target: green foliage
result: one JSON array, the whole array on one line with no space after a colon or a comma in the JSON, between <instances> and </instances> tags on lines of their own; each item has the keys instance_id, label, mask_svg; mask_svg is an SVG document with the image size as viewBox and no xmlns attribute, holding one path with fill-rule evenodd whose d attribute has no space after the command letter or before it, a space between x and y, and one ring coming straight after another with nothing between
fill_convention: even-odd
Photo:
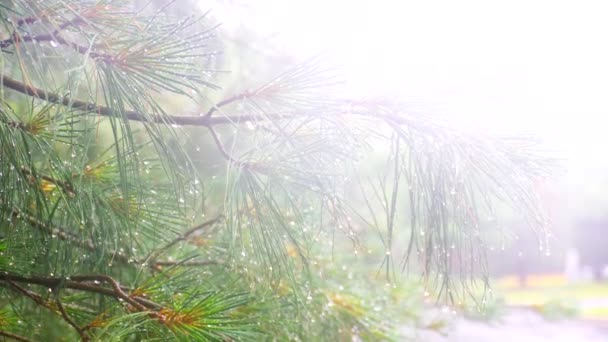
<instances>
[{"instance_id":1,"label":"green foliage","mask_svg":"<svg viewBox=\"0 0 608 342\"><path fill-rule=\"evenodd\" d=\"M552 300L534 308L544 317L549 320L555 320L573 318L579 314L579 310L577 306L570 301L558 300Z\"/></svg>"},{"instance_id":2,"label":"green foliage","mask_svg":"<svg viewBox=\"0 0 608 342\"><path fill-rule=\"evenodd\" d=\"M394 262L422 275L424 291L435 290L436 297L449 302L474 293L475 279L483 278L484 238L496 232L484 231L483 218L493 213L493 200L504 200L529 219L531 226L541 232L546 226L534 192L534 179L542 177L552 164L539 156L527 138L498 138L456 129L443 118L412 111L400 102L334 98L337 79L319 58L305 61L254 87L227 94L220 92L217 26L209 15L175 16L168 6L156 7L153 2L141 7L129 1L51 1L13 0L0 5L0 235L1 335L18 339L131 341L148 340L218 341L235 340L398 340L398 326L416 321L420 291L401 284ZM380 160L381 170L365 166L368 159ZM385 272L368 272L380 265ZM209 105L220 94L223 100Z\"/></svg>"}]
</instances>

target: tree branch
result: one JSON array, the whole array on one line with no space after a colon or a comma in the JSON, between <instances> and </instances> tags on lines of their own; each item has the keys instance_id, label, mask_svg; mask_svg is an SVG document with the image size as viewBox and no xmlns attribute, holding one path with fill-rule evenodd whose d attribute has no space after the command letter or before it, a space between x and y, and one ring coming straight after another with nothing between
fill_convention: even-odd
<instances>
[{"instance_id":1,"label":"tree branch","mask_svg":"<svg viewBox=\"0 0 608 342\"><path fill-rule=\"evenodd\" d=\"M157 261L151 264L151 267L155 270L160 271L164 267L201 267L213 265L222 265L222 262L218 261L206 260L208 261Z\"/></svg>"},{"instance_id":2,"label":"tree branch","mask_svg":"<svg viewBox=\"0 0 608 342\"><path fill-rule=\"evenodd\" d=\"M77 324L77 323L70 318L60 300L59 296L57 294L56 303L57 307L56 308L52 306L45 300L41 296L18 285L11 281L8 282L11 288L25 296L29 298L37 304L48 309L54 313L59 313L65 321L73 327L81 337L82 341L89 341L89 338L84 332Z\"/></svg>"},{"instance_id":3,"label":"tree branch","mask_svg":"<svg viewBox=\"0 0 608 342\"><path fill-rule=\"evenodd\" d=\"M133 299L126 293L123 290L118 282L114 279L108 276L104 275L85 275L83 276L71 276L70 278L75 281L94 281L105 282L109 283L112 287L117 298L121 299L130 304L142 312L148 309L144 305Z\"/></svg>"},{"instance_id":4,"label":"tree branch","mask_svg":"<svg viewBox=\"0 0 608 342\"><path fill-rule=\"evenodd\" d=\"M69 42L59 35L60 32L73 25L78 25L84 21L79 17L73 19L65 22L58 26L52 33L40 34L32 36L28 34L23 36L18 33L16 29L13 33L10 38L0 41L0 48L5 48L21 42L49 42L53 41L59 44L71 47L78 52L82 54L89 54L90 57L95 58L102 58L106 59L111 57L109 55L100 53L90 52L88 47L82 46L72 42ZM32 24L38 21L38 18L34 17L28 17L17 21L16 28L20 27L24 24Z\"/></svg>"},{"instance_id":5,"label":"tree branch","mask_svg":"<svg viewBox=\"0 0 608 342\"><path fill-rule=\"evenodd\" d=\"M242 162L237 159L236 159L229 153L228 153L218 135L214 128L211 126L209 127L208 128L210 133L216 145L216 146L224 158L228 161L234 164L239 165L243 164Z\"/></svg>"},{"instance_id":6,"label":"tree branch","mask_svg":"<svg viewBox=\"0 0 608 342\"><path fill-rule=\"evenodd\" d=\"M15 35L7 40L0 41L0 48L5 48L10 46L16 43L25 42L55 42L62 45L70 47L76 51L81 54L88 54L91 58L96 59L100 58L103 59L108 59L112 57L107 54L92 52L89 51L89 47L79 45L75 43L67 41L57 33L49 33L47 34L41 34L32 36L30 35L23 35L25 36Z\"/></svg>"},{"instance_id":7,"label":"tree branch","mask_svg":"<svg viewBox=\"0 0 608 342\"><path fill-rule=\"evenodd\" d=\"M0 336L11 338L17 341L28 342L33 342L33 341L29 339L22 336L18 335L2 330L0 330Z\"/></svg>"},{"instance_id":8,"label":"tree branch","mask_svg":"<svg viewBox=\"0 0 608 342\"><path fill-rule=\"evenodd\" d=\"M57 306L61 314L65 321L73 327L77 332L81 338L81 340L85 342L90 340L83 328L82 328L69 316L60 300L59 296L57 296L56 301Z\"/></svg>"},{"instance_id":9,"label":"tree branch","mask_svg":"<svg viewBox=\"0 0 608 342\"><path fill-rule=\"evenodd\" d=\"M173 115L154 115L131 110L127 110L120 112L107 107L84 101L64 96L28 85L6 76L2 75L0 80L0 84L15 91L52 103L63 105L75 109L104 116L113 117L122 117L128 120L153 123L168 123L185 126L196 126L211 127L219 125L234 124L243 123L249 121L261 121L278 120L299 117L312 117L317 114L311 113L293 113L285 114L281 113L269 114L244 114L232 116L214 116L205 114L201 116ZM365 117L379 119L391 124L412 124L412 120L408 118L388 114L360 112L353 111L341 114L347 115ZM351 104L359 104L356 101Z\"/></svg>"},{"instance_id":10,"label":"tree branch","mask_svg":"<svg viewBox=\"0 0 608 342\"><path fill-rule=\"evenodd\" d=\"M0 281L33 284L55 289L64 288L100 294L124 301L140 311L157 310L163 306L140 296L130 296L116 280L106 275L77 275L66 278L45 277L37 276L25 276L13 274L3 271L0 275ZM96 281L108 283L113 288L109 288L97 285L89 284Z\"/></svg>"},{"instance_id":11,"label":"tree branch","mask_svg":"<svg viewBox=\"0 0 608 342\"><path fill-rule=\"evenodd\" d=\"M222 121L216 119L223 119L223 117L199 116L166 116L146 114L131 110L126 110L124 114L116 111L108 107L96 105L96 104L74 99L27 85L23 83L3 75L1 81L3 86L21 93L53 103L71 107L71 108L104 116L115 117L123 117L129 120L136 121L158 123L166 123L168 122L179 125L204 126L211 126L209 121Z\"/></svg>"},{"instance_id":12,"label":"tree branch","mask_svg":"<svg viewBox=\"0 0 608 342\"><path fill-rule=\"evenodd\" d=\"M252 93L245 91L245 92L238 94L223 100L212 106L204 116L205 117L211 117L214 112L218 110L222 107L242 99L252 96Z\"/></svg>"},{"instance_id":13,"label":"tree branch","mask_svg":"<svg viewBox=\"0 0 608 342\"><path fill-rule=\"evenodd\" d=\"M59 180L49 176L36 173L36 175L30 170L24 167L20 168L24 174L29 175L33 177L37 176L44 180L45 180L58 186L67 194L71 197L75 197L76 193L73 186L69 183L64 181Z\"/></svg>"},{"instance_id":14,"label":"tree branch","mask_svg":"<svg viewBox=\"0 0 608 342\"><path fill-rule=\"evenodd\" d=\"M161 247L157 249L153 252L146 258L149 262L152 267L156 265L163 266L159 264L165 262L157 262L156 260L162 253L181 241L183 241L193 234L199 231L217 223L225 218L222 214L216 217L191 228L177 237L173 240ZM165 265L170 265L166 263Z\"/></svg>"},{"instance_id":15,"label":"tree branch","mask_svg":"<svg viewBox=\"0 0 608 342\"><path fill-rule=\"evenodd\" d=\"M7 281L12 289L16 291L29 298L37 304L46 308L51 309L47 302L39 295L20 286L11 281Z\"/></svg>"}]
</instances>

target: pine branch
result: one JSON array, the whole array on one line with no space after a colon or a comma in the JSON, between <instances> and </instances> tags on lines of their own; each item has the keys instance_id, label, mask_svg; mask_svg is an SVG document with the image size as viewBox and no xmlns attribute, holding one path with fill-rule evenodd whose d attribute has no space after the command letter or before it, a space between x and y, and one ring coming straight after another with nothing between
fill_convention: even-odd
<instances>
[{"instance_id":1,"label":"pine branch","mask_svg":"<svg viewBox=\"0 0 608 342\"><path fill-rule=\"evenodd\" d=\"M141 311L154 310L158 310L164 306L147 299L139 296L129 295L124 291L131 291L122 287L114 278L104 275L76 275L65 278L34 276L24 276L5 272L0 273L0 281L9 283L11 282L24 283L44 286L48 288L57 289L64 288L99 294L121 300L127 303ZM95 285L90 283L95 281L100 282L104 282L110 284L111 288Z\"/></svg>"},{"instance_id":2,"label":"pine branch","mask_svg":"<svg viewBox=\"0 0 608 342\"><path fill-rule=\"evenodd\" d=\"M98 105L80 100L74 99L28 85L25 84L3 75L0 81L3 86L16 91L51 103L64 105L75 109L98 114L104 116L119 117L123 115L108 107ZM213 118L209 116L171 116L167 117L159 115L150 115L127 109L124 113L124 117L129 120L144 122L161 123L165 124L168 122L179 125L206 126L211 126L210 121L221 121L220 118Z\"/></svg>"},{"instance_id":3,"label":"pine branch","mask_svg":"<svg viewBox=\"0 0 608 342\"><path fill-rule=\"evenodd\" d=\"M146 114L131 110L125 110L124 115L110 108L92 103L64 96L25 84L9 77L3 74L1 80L3 86L18 92L52 103L71 107L71 108L104 116L117 117L122 116L127 119L133 121L147 122L164 124L169 123L185 126L197 126L210 127L218 125L241 123L249 121L264 121L297 117L307 117L314 116L314 114L306 113L299 114L295 113L289 114L269 114L265 115L257 114L247 114L235 116L223 116L219 117L210 115L214 111L212 110L201 116L171 115L163 116ZM214 108L223 103L227 104L245 96L246 95L238 95L227 100L219 102ZM380 118L388 116L379 115Z\"/></svg>"},{"instance_id":4,"label":"pine branch","mask_svg":"<svg viewBox=\"0 0 608 342\"><path fill-rule=\"evenodd\" d=\"M129 120L134 121L165 124L169 123L182 126L195 126L210 127L229 124L236 124L248 122L267 121L295 118L318 117L315 112L286 113L244 114L229 116L215 116L208 114L215 112L211 110L204 115L198 116L176 115L154 115L126 109L123 114L107 107L61 95L25 84L2 74L0 84L15 91L52 103L68 106L74 109L109 117L123 117ZM400 125L413 123L408 118L382 113L371 113L364 111L346 111L337 114L365 117L383 120L388 123ZM214 108L221 104L225 105L250 95L243 95L249 93L244 93L219 102ZM349 105L357 105L366 104L358 101L343 101Z\"/></svg>"}]
</instances>

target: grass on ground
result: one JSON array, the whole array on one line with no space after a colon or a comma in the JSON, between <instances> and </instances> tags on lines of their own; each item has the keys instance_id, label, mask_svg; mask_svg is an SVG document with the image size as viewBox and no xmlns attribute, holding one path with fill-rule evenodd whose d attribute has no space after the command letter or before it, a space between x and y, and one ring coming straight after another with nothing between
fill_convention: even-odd
<instances>
[{"instance_id":1,"label":"grass on ground","mask_svg":"<svg viewBox=\"0 0 608 342\"><path fill-rule=\"evenodd\" d=\"M577 317L585 319L608 319L608 283L570 283L561 275L535 275L528 278L526 287L521 287L516 276L500 278L495 284L496 293L504 298L505 305L521 305L534 307L548 317L557 316L561 314L575 314L571 311L575 308Z\"/></svg>"}]
</instances>

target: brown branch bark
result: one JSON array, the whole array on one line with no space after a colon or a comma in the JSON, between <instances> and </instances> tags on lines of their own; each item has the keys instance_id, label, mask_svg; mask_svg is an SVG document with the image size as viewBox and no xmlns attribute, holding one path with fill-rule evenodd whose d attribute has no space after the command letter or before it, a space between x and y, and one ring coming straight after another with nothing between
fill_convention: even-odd
<instances>
[{"instance_id":1,"label":"brown branch bark","mask_svg":"<svg viewBox=\"0 0 608 342\"><path fill-rule=\"evenodd\" d=\"M158 123L171 123L180 125L209 126L210 119L216 120L221 118L214 118L210 116L171 116L169 117L157 115L152 115L130 110L127 110L121 113L108 107L96 105L96 104L67 97L40 89L23 83L8 77L2 76L1 84L5 87L27 95L41 99L51 103L60 104L75 109L93 113L104 116L115 117L123 117L129 120L136 121Z\"/></svg>"},{"instance_id":2,"label":"brown branch bark","mask_svg":"<svg viewBox=\"0 0 608 342\"><path fill-rule=\"evenodd\" d=\"M211 127L220 125L244 123L248 121L261 121L278 120L301 117L313 117L317 114L305 112L285 114L281 113L269 114L245 114L230 116L215 116L206 114L201 116L173 115L157 115L129 110L122 112L117 111L111 108L57 94L25 84L2 74L0 84L15 91L52 103L59 104L87 112L110 117L122 117L128 120L153 123L173 124L185 126L196 126ZM406 117L402 117L389 114L360 112L355 111L341 114L384 120L386 123L400 124L398 125L412 123Z\"/></svg>"},{"instance_id":3,"label":"brown branch bark","mask_svg":"<svg viewBox=\"0 0 608 342\"><path fill-rule=\"evenodd\" d=\"M44 286L48 288L57 289L63 288L99 294L117 299L127 303L140 311L157 310L163 307L163 306L148 299L137 296L132 296L126 293L123 287L114 279L105 275L76 275L69 277L69 279L64 278L33 276L25 276L4 272L0 274L0 281L18 283L23 283ZM108 283L112 288L105 287L95 284L90 284L92 282Z\"/></svg>"},{"instance_id":4,"label":"brown branch bark","mask_svg":"<svg viewBox=\"0 0 608 342\"><path fill-rule=\"evenodd\" d=\"M109 283L112 287L117 298L121 299L130 304L139 310L144 311L148 309L142 304L132 298L126 293L123 290L118 282L114 279L108 276L104 275L85 275L81 276L71 276L70 278L75 281L93 281L104 282Z\"/></svg>"}]
</instances>

